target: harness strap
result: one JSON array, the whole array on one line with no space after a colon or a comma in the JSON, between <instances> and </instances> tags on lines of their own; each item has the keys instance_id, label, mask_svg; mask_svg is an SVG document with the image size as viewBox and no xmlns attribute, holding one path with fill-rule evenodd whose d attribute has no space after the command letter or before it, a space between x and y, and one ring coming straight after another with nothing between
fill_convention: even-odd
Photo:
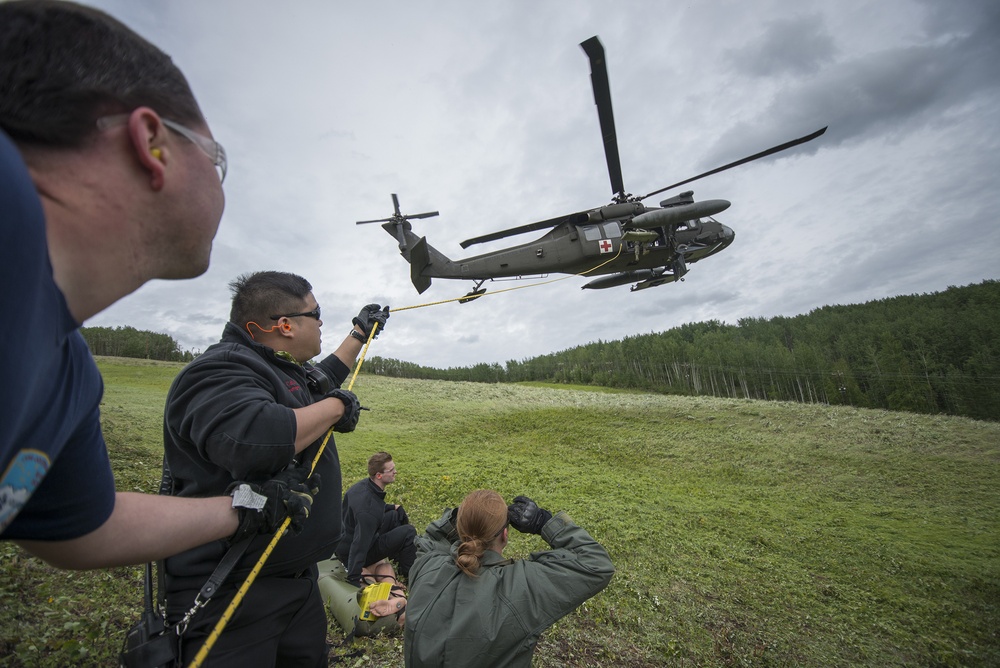
<instances>
[{"instance_id":1,"label":"harness strap","mask_svg":"<svg viewBox=\"0 0 1000 668\"><path fill-rule=\"evenodd\" d=\"M198 599L204 599L206 603L218 590L226 578L245 553L253 539L253 536L247 536L238 542L232 545L218 565L208 580L198 593Z\"/></svg>"}]
</instances>

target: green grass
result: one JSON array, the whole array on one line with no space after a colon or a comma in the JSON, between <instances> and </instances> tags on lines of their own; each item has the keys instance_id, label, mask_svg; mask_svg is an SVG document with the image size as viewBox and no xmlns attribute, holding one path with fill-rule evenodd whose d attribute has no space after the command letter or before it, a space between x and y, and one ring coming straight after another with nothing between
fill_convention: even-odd
<instances>
[{"instance_id":1,"label":"green grass","mask_svg":"<svg viewBox=\"0 0 1000 668\"><path fill-rule=\"evenodd\" d=\"M525 493L553 511L565 509L609 549L618 571L608 588L547 632L535 653L535 666L988 666L1000 663L1000 425L966 419L811 405L595 391L579 388L416 381L360 375L354 389L367 407L357 432L337 437L346 486L364 476L366 458L379 448L392 452L399 473L389 499L403 504L419 529L475 487L492 487L507 497ZM0 543L0 666L112 665L125 629L139 614L141 592L138 567L95 573L69 573L53 570L6 543ZM103 417L119 488L155 491L159 480L162 403L178 365L100 360L107 386ZM402 666L402 640L399 634L358 640L365 653L348 665ZM509 554L522 557L545 547L539 537L513 534ZM330 640L336 644L344 637L331 617Z\"/></svg>"}]
</instances>

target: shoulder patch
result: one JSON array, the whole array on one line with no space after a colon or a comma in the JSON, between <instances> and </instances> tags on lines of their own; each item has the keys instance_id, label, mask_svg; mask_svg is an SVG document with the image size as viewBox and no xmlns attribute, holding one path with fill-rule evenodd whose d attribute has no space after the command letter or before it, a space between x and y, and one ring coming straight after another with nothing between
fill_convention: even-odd
<instances>
[{"instance_id":1,"label":"shoulder patch","mask_svg":"<svg viewBox=\"0 0 1000 668\"><path fill-rule=\"evenodd\" d=\"M0 533L7 528L27 502L46 474L50 465L51 461L46 453L32 449L26 449L20 451L11 461L0 482Z\"/></svg>"}]
</instances>

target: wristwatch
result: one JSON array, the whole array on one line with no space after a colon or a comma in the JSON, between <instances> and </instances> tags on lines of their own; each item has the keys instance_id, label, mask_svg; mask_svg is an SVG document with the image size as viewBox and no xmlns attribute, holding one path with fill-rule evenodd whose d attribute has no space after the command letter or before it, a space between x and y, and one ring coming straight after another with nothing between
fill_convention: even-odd
<instances>
[{"instance_id":1,"label":"wristwatch","mask_svg":"<svg viewBox=\"0 0 1000 668\"><path fill-rule=\"evenodd\" d=\"M367 343L367 337L363 334L352 328L349 335L362 343Z\"/></svg>"}]
</instances>

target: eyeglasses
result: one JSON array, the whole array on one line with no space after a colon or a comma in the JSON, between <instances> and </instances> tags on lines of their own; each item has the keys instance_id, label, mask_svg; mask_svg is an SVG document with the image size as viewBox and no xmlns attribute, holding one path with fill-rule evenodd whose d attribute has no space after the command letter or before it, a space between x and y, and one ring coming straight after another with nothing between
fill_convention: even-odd
<instances>
[{"instance_id":1,"label":"eyeglasses","mask_svg":"<svg viewBox=\"0 0 1000 668\"><path fill-rule=\"evenodd\" d=\"M164 125L185 137L194 143L209 157L220 173L220 183L224 182L227 171L227 158L226 153L222 145L215 141L205 136L195 132L179 124L167 119L161 119Z\"/></svg>"},{"instance_id":2,"label":"eyeglasses","mask_svg":"<svg viewBox=\"0 0 1000 668\"><path fill-rule=\"evenodd\" d=\"M227 171L227 158L225 150L221 144L180 124L165 118L160 118L165 126L183 136L196 145L212 160L220 175L220 183L224 181ZM127 122L130 114L120 114L98 118L97 125L101 131Z\"/></svg>"},{"instance_id":3,"label":"eyeglasses","mask_svg":"<svg viewBox=\"0 0 1000 668\"><path fill-rule=\"evenodd\" d=\"M383 475L396 473L396 470L394 466L393 468L383 471L382 472Z\"/></svg>"},{"instance_id":4,"label":"eyeglasses","mask_svg":"<svg viewBox=\"0 0 1000 668\"><path fill-rule=\"evenodd\" d=\"M288 318L304 316L313 318L320 321L321 315L321 309L318 305L315 309L307 312L302 312L290 314L276 315L269 316L271 320L278 320L283 317L287 317Z\"/></svg>"}]
</instances>

